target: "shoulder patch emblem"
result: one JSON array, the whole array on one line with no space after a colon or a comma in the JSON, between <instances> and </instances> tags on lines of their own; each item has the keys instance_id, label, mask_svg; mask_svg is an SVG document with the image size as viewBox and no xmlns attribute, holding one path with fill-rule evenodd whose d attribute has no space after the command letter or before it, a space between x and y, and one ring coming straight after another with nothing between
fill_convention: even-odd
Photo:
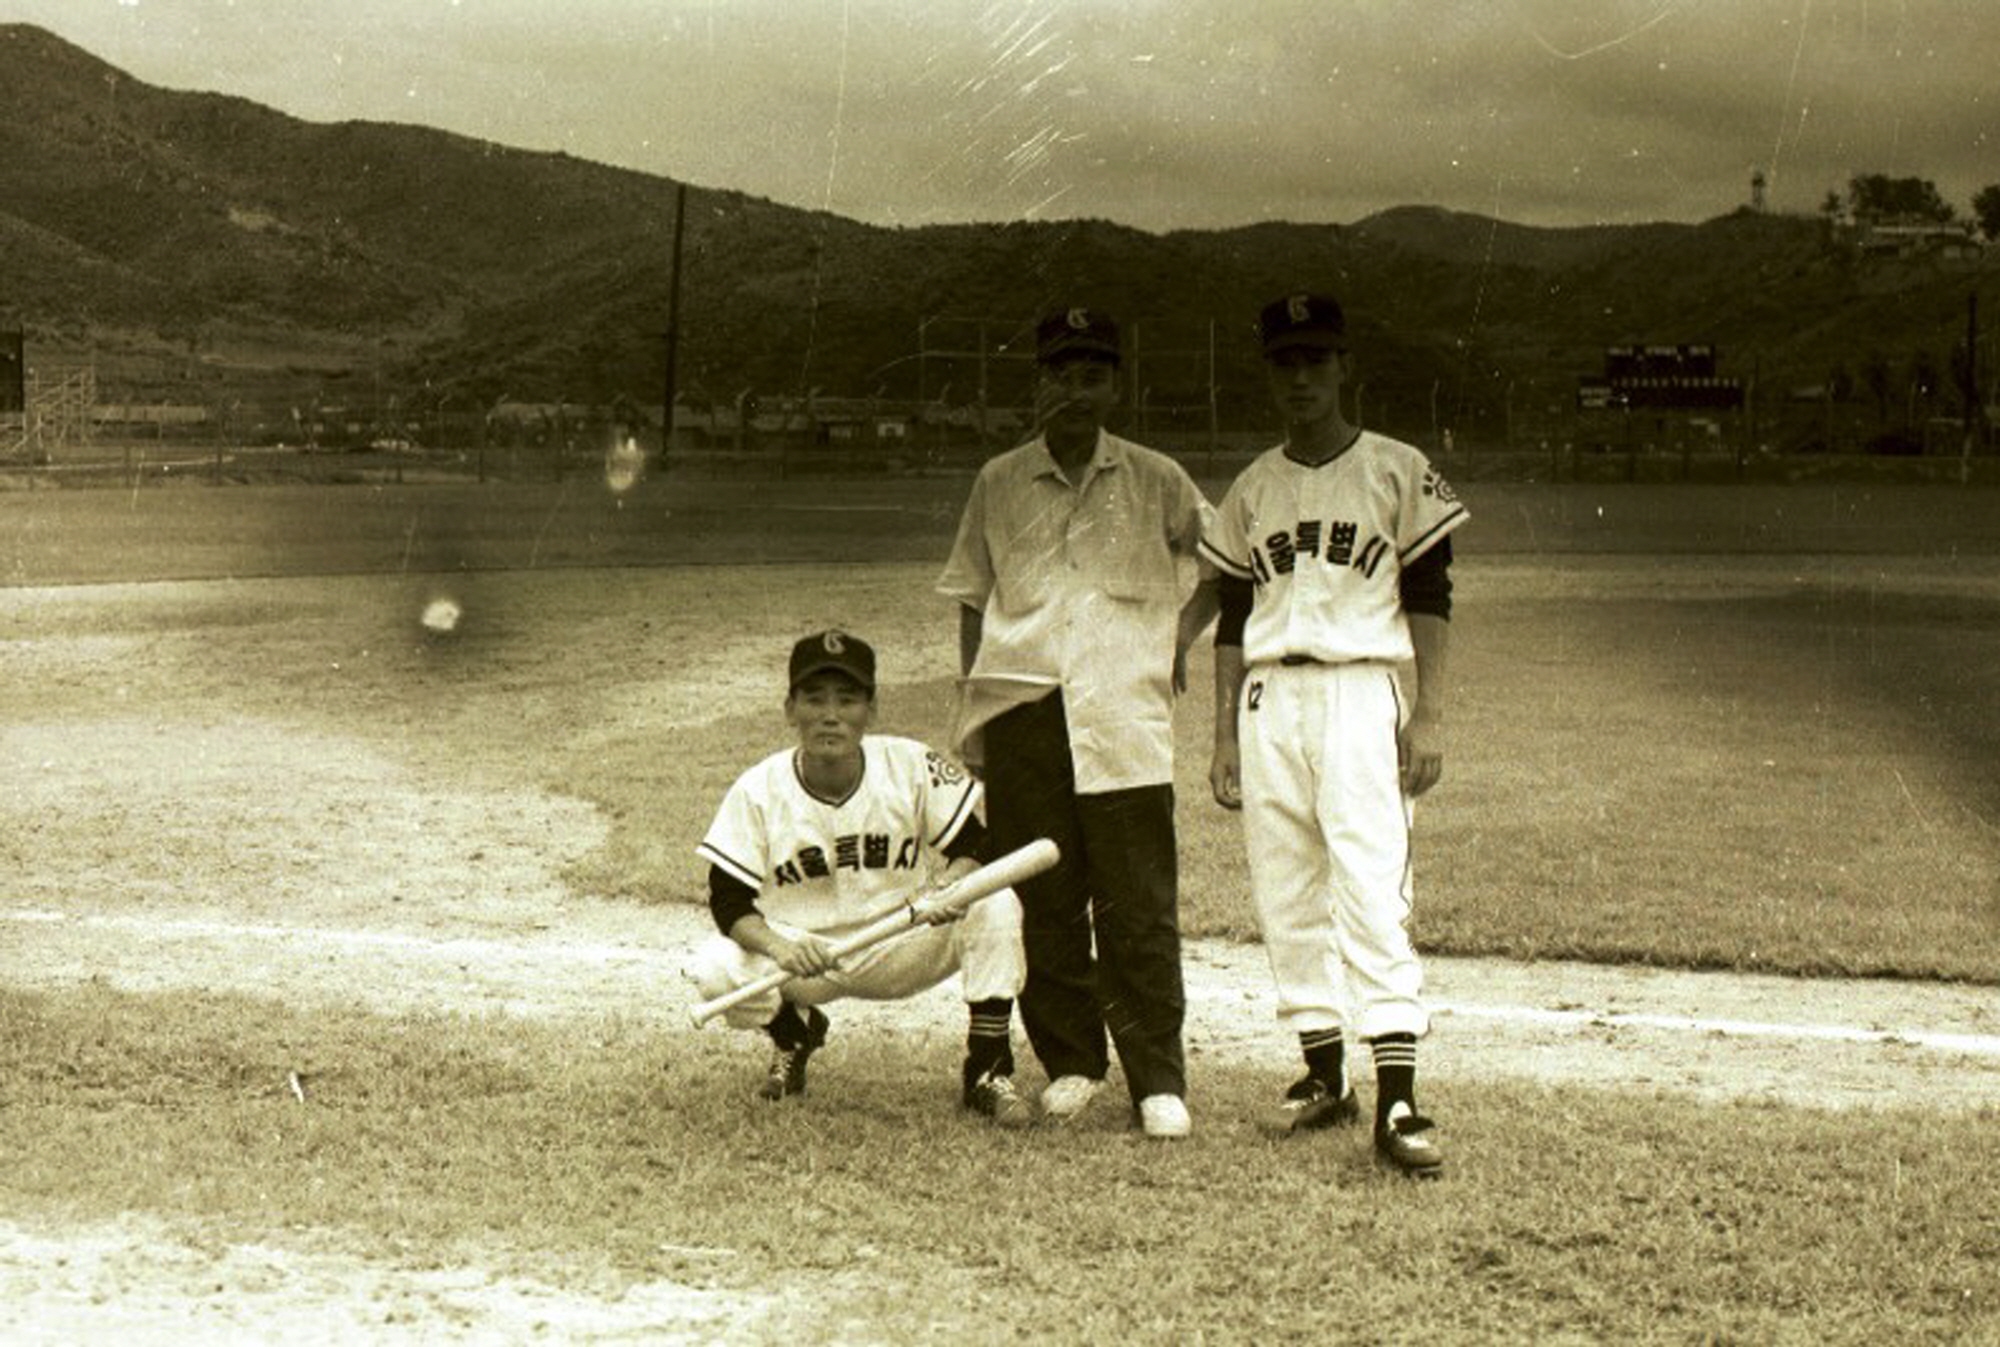
<instances>
[{"instance_id":1,"label":"shoulder patch emblem","mask_svg":"<svg viewBox=\"0 0 2000 1347\"><path fill-rule=\"evenodd\" d=\"M1421 490L1425 496L1432 497L1446 504L1456 503L1458 499L1454 490L1435 468L1426 471Z\"/></svg>"},{"instance_id":2,"label":"shoulder patch emblem","mask_svg":"<svg viewBox=\"0 0 2000 1347\"><path fill-rule=\"evenodd\" d=\"M964 769L956 762L931 749L926 755L926 763L931 785L940 788L962 784L967 778Z\"/></svg>"}]
</instances>

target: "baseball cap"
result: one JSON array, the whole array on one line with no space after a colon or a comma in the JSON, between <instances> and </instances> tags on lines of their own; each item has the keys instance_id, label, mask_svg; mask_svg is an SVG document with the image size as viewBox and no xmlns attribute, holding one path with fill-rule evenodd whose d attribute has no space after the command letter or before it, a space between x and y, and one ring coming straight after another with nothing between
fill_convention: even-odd
<instances>
[{"instance_id":1,"label":"baseball cap","mask_svg":"<svg viewBox=\"0 0 2000 1347\"><path fill-rule=\"evenodd\" d=\"M793 690L814 674L830 670L845 673L871 693L875 687L875 653L865 641L836 629L830 629L801 639L794 646L790 657L789 685Z\"/></svg>"},{"instance_id":2,"label":"baseball cap","mask_svg":"<svg viewBox=\"0 0 2000 1347\"><path fill-rule=\"evenodd\" d=\"M1331 297L1308 293L1286 295L1264 306L1259 315L1258 331L1263 350L1267 355L1283 349L1298 347L1338 350L1344 347L1345 319L1339 303Z\"/></svg>"},{"instance_id":3,"label":"baseball cap","mask_svg":"<svg viewBox=\"0 0 2000 1347\"><path fill-rule=\"evenodd\" d=\"M1115 365L1121 360L1120 331L1114 319L1100 311L1079 306L1051 312L1038 323L1036 331L1036 358L1039 363L1052 364L1065 359L1084 358L1104 359Z\"/></svg>"}]
</instances>

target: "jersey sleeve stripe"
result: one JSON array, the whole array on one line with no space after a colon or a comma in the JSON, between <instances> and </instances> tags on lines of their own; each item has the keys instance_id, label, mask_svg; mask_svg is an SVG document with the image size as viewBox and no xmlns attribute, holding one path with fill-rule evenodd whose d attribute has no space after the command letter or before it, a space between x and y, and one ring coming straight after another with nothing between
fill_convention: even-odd
<instances>
[{"instance_id":1,"label":"jersey sleeve stripe","mask_svg":"<svg viewBox=\"0 0 2000 1347\"><path fill-rule=\"evenodd\" d=\"M1253 573L1249 567L1225 556L1214 547L1207 539L1203 538L1198 544L1198 554L1220 570L1239 579L1253 579Z\"/></svg>"},{"instance_id":2,"label":"jersey sleeve stripe","mask_svg":"<svg viewBox=\"0 0 2000 1347\"><path fill-rule=\"evenodd\" d=\"M1399 560L1406 562L1425 553L1448 533L1464 522L1469 516L1464 507L1459 507L1399 552Z\"/></svg>"},{"instance_id":3,"label":"jersey sleeve stripe","mask_svg":"<svg viewBox=\"0 0 2000 1347\"><path fill-rule=\"evenodd\" d=\"M967 819L971 816L983 791L977 781L969 781L967 788L946 824L936 837L931 840L930 846L940 849L949 845L951 841L963 828Z\"/></svg>"},{"instance_id":4,"label":"jersey sleeve stripe","mask_svg":"<svg viewBox=\"0 0 2000 1347\"><path fill-rule=\"evenodd\" d=\"M715 865L734 878L754 889L761 890L765 884L764 876L721 851L709 842L703 841L696 849L697 855Z\"/></svg>"}]
</instances>

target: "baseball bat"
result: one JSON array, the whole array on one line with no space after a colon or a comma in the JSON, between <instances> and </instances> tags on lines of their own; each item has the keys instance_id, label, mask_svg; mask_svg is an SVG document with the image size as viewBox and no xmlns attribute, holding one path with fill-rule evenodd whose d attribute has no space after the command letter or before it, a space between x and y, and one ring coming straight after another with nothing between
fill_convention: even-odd
<instances>
[{"instance_id":1,"label":"baseball bat","mask_svg":"<svg viewBox=\"0 0 2000 1347\"><path fill-rule=\"evenodd\" d=\"M968 873L937 892L923 910L909 902L832 944L831 951L837 960L869 948L921 924L926 911L967 909L974 903L1052 868L1061 857L1056 843L1044 838L1024 845ZM722 995L693 1005L689 1014L694 1027L699 1027L736 1005L762 995L795 977L781 968Z\"/></svg>"}]
</instances>

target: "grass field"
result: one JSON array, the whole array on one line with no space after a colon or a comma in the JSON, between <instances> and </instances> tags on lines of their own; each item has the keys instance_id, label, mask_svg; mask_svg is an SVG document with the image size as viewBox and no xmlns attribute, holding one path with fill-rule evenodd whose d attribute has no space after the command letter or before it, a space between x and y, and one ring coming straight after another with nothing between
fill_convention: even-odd
<instances>
[{"instance_id":1,"label":"grass field","mask_svg":"<svg viewBox=\"0 0 2000 1347\"><path fill-rule=\"evenodd\" d=\"M1577 559L1539 562L1470 559L1461 566L1447 781L1420 812L1418 939L1432 951L2000 981L1995 704L2000 704L2000 587L1964 562L1952 576L1908 559ZM596 804L611 834L574 876L584 891L647 901L695 901L703 883L689 848L746 755L779 742L780 663L792 634L836 621L873 638L884 653L883 727L933 738L946 732L951 706L949 612L921 596L930 568L908 564L817 569L792 566L473 574L449 579L467 614L453 639L426 639L413 618L439 577L212 583L139 609L121 587L16 593L5 669L17 718L80 717L143 706L272 719L354 734L446 772L543 787ZM1205 780L1210 724L1203 655L1178 723L1185 924L1191 934L1250 935L1236 820L1208 802ZM61 689L36 660L81 639L112 653Z\"/></svg>"},{"instance_id":2,"label":"grass field","mask_svg":"<svg viewBox=\"0 0 2000 1347\"><path fill-rule=\"evenodd\" d=\"M1459 1158L1447 1183L1418 1189L1376 1175L1360 1143L1274 1147L1242 1122L1272 1088L1265 1070L1202 1057L1200 1130L1182 1150L1136 1145L1112 1108L1075 1133L999 1137L952 1117L953 1044L856 1036L806 1110L746 1111L746 1043L613 1014L579 1027L476 1014L422 1016L241 997L220 967L212 994L0 988L0 1219L65 1225L145 1212L200 1240L297 1242L404 1264L522 1270L609 1296L664 1280L731 1296L739 1341L1254 1341L1311 1333L1413 1341L1985 1341L2000 1333L1994 1110L1942 1118L1915 1102L1856 1116L1751 1104L1712 1108L1642 1090L1550 1089L1436 1073L1425 1088ZM517 874L520 851L557 856L572 901L634 909L699 899L692 845L732 774L781 737L782 660L792 636L833 621L868 635L883 652L883 727L935 738L949 720L954 628L929 589L959 488L934 483L884 502L854 488L793 487L746 500L665 489L646 499L234 489L0 494L0 746L18 787L0 830L6 901L119 914L234 913L247 922L345 923L400 905L408 924ZM2000 983L2000 544L1993 497L1921 488L1752 492L1624 488L1542 495L1488 489L1461 555L1446 782L1419 812L1417 938L1427 952ZM1185 929L1192 935L1248 937L1237 823L1206 799L1207 657L1178 719ZM399 833L370 839L387 812L450 796L444 868L415 870ZM417 625L425 601L449 592L466 616L448 638ZM285 1090L288 1070L310 1082L309 1106Z\"/></svg>"},{"instance_id":3,"label":"grass field","mask_svg":"<svg viewBox=\"0 0 2000 1347\"><path fill-rule=\"evenodd\" d=\"M1405 1342L1980 1341L2000 1324L1992 1273L2000 1254L2000 1183L1989 1146L1944 1147L1924 1113L1852 1118L1743 1105L1720 1109L1606 1093L1434 1087L1460 1149L1480 1158L1449 1183L1418 1188L1373 1169L1358 1136L1274 1144L1240 1123L1269 1092L1256 1073L1221 1065L1204 1082L1212 1124L1184 1147L1147 1146L1102 1111L1063 1133L997 1134L949 1116L950 1050L851 1049L806 1109L745 1109L738 1045L629 1023L601 1026L582 1053L571 1034L515 1024L298 1014L222 998L132 998L92 991L59 999L0 993L0 1139L9 1153L7 1207L87 1218L143 1209L214 1231L309 1231L340 1246L406 1251L422 1265L478 1258L488 1266L629 1287L667 1279L743 1298L729 1340L859 1342L1252 1342L1323 1336ZM309 1108L284 1093L282 1064L311 1063ZM912 1072L929 1086L891 1093L872 1083Z\"/></svg>"}]
</instances>

